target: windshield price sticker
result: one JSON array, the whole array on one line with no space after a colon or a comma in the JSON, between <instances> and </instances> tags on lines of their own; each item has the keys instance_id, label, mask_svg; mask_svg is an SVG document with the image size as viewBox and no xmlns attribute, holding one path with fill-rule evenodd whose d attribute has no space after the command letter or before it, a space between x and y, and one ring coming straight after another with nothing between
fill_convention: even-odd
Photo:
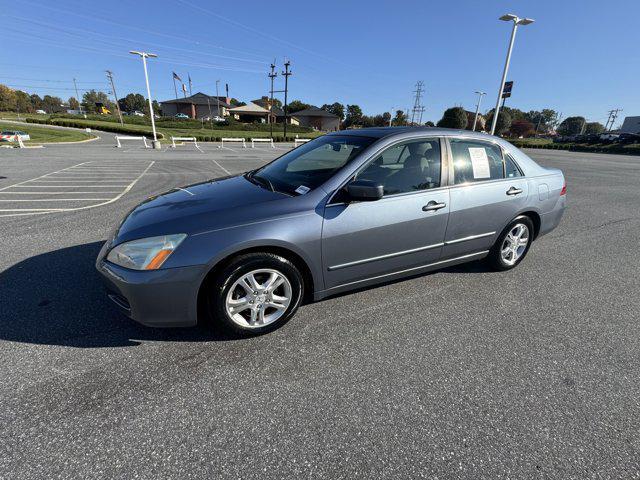
<instances>
[{"instance_id":1,"label":"windshield price sticker","mask_svg":"<svg viewBox=\"0 0 640 480\"><path fill-rule=\"evenodd\" d=\"M302 185L295 190L295 192L301 195L303 195L310 191L310 188L306 186Z\"/></svg>"},{"instance_id":2,"label":"windshield price sticker","mask_svg":"<svg viewBox=\"0 0 640 480\"><path fill-rule=\"evenodd\" d=\"M468 148L472 165L474 178L478 179L485 178L490 178L490 173L489 160L485 148L472 148Z\"/></svg>"}]
</instances>

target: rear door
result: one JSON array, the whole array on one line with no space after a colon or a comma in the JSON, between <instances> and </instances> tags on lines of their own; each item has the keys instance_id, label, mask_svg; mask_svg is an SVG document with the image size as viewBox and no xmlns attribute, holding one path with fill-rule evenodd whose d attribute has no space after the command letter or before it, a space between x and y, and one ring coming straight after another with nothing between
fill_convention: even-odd
<instances>
[{"instance_id":1,"label":"rear door","mask_svg":"<svg viewBox=\"0 0 640 480\"><path fill-rule=\"evenodd\" d=\"M322 252L326 288L332 288L418 267L440 260L449 211L449 190L440 183L443 168L441 139L430 137L403 142L389 147L377 155L356 174L356 178L376 181L384 186L386 195L380 200L368 202L349 202L341 191L325 206L322 245Z\"/></svg>"},{"instance_id":2,"label":"rear door","mask_svg":"<svg viewBox=\"0 0 640 480\"><path fill-rule=\"evenodd\" d=\"M450 216L445 238L443 258L450 258L490 249L499 233L525 206L528 194L528 183L511 157L506 159L500 146L490 141L452 137L448 141L451 158L450 177L451 181L450 198Z\"/></svg>"}]
</instances>

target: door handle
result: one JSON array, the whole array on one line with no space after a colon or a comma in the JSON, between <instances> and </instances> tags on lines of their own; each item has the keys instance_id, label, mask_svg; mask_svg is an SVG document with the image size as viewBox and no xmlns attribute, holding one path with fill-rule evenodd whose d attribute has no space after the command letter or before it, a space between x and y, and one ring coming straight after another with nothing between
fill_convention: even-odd
<instances>
[{"instance_id":1,"label":"door handle","mask_svg":"<svg viewBox=\"0 0 640 480\"><path fill-rule=\"evenodd\" d=\"M512 186L506 193L508 195L517 195L523 192L523 190Z\"/></svg>"},{"instance_id":2,"label":"door handle","mask_svg":"<svg viewBox=\"0 0 640 480\"><path fill-rule=\"evenodd\" d=\"M423 211L436 211L445 207L446 207L446 203L439 203L435 201L430 201L424 206L422 208Z\"/></svg>"}]
</instances>

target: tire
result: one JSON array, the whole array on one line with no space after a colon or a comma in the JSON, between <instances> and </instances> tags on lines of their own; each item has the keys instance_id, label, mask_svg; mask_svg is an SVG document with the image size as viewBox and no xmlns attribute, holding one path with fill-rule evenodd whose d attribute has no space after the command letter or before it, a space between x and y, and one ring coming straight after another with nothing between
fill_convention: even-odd
<instances>
[{"instance_id":1,"label":"tire","mask_svg":"<svg viewBox=\"0 0 640 480\"><path fill-rule=\"evenodd\" d=\"M209 295L210 314L214 322L221 324L224 329L243 336L258 335L272 331L280 327L293 317L299 307L304 296L304 283L302 275L292 262L278 255L257 252L238 256L223 268L212 283Z\"/></svg>"},{"instance_id":2,"label":"tire","mask_svg":"<svg viewBox=\"0 0 640 480\"><path fill-rule=\"evenodd\" d=\"M494 270L501 271L509 270L516 267L525 257L529 250L534 237L534 227L533 223L529 217L523 215L518 217L511 221L507 227L500 233L487 258L488 263ZM523 244L525 239L527 244Z\"/></svg>"}]
</instances>

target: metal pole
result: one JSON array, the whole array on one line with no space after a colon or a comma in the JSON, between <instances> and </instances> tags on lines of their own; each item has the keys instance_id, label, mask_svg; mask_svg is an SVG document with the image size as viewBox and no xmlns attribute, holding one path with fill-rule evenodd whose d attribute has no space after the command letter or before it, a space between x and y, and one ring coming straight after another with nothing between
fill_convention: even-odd
<instances>
[{"instance_id":1,"label":"metal pole","mask_svg":"<svg viewBox=\"0 0 640 480\"><path fill-rule=\"evenodd\" d=\"M151 122L154 140L157 141L157 136L155 126L153 107L148 77L148 73L147 69L146 60L147 54L143 54L142 57L145 76L146 85L148 97L148 100L150 111Z\"/></svg>"},{"instance_id":2,"label":"metal pole","mask_svg":"<svg viewBox=\"0 0 640 480\"><path fill-rule=\"evenodd\" d=\"M288 78L292 73L288 71L291 62L287 61L284 63L285 68L285 72L282 72L282 74L285 78L285 89L284 93L285 97L284 108L285 117L284 126L284 140L286 143L287 133L288 111Z\"/></svg>"},{"instance_id":3,"label":"metal pole","mask_svg":"<svg viewBox=\"0 0 640 480\"><path fill-rule=\"evenodd\" d=\"M277 76L277 73L275 73L275 59L274 62L270 65L271 71L269 75L271 87L270 90L269 118L270 130L270 138L273 139L273 104L274 84L274 80Z\"/></svg>"},{"instance_id":4,"label":"metal pole","mask_svg":"<svg viewBox=\"0 0 640 480\"><path fill-rule=\"evenodd\" d=\"M395 107L391 107L393 108L390 110L389 128L390 127L392 126L393 116L393 109Z\"/></svg>"},{"instance_id":5,"label":"metal pole","mask_svg":"<svg viewBox=\"0 0 640 480\"><path fill-rule=\"evenodd\" d=\"M177 101L178 97L177 90L176 81L175 77L173 77L172 76L174 85L175 98Z\"/></svg>"},{"instance_id":6,"label":"metal pole","mask_svg":"<svg viewBox=\"0 0 640 480\"><path fill-rule=\"evenodd\" d=\"M217 116L220 117L220 103L219 98L218 87L220 80L216 80L216 90L217 108Z\"/></svg>"},{"instance_id":7,"label":"metal pole","mask_svg":"<svg viewBox=\"0 0 640 480\"><path fill-rule=\"evenodd\" d=\"M81 115L82 114L83 114L82 106L77 87L76 80L77 79L73 78L73 81L76 94L76 99L78 102L78 107Z\"/></svg>"},{"instance_id":8,"label":"metal pole","mask_svg":"<svg viewBox=\"0 0 640 480\"><path fill-rule=\"evenodd\" d=\"M500 107L500 102L502 95L508 72L509 65L513 47L518 25L517 21L513 21L513 27L510 40L507 54L503 73L501 81L492 123L491 131L491 135L495 135L495 130L497 123Z\"/></svg>"},{"instance_id":9,"label":"metal pole","mask_svg":"<svg viewBox=\"0 0 640 480\"><path fill-rule=\"evenodd\" d=\"M479 111L482 98L486 93L484 92L477 91L474 93L478 94L478 100L476 108L472 131L475 131L479 114Z\"/></svg>"},{"instance_id":10,"label":"metal pole","mask_svg":"<svg viewBox=\"0 0 640 480\"><path fill-rule=\"evenodd\" d=\"M208 108L209 114L209 119L211 128L213 131L212 124L212 117L210 101L208 95L207 97Z\"/></svg>"},{"instance_id":11,"label":"metal pole","mask_svg":"<svg viewBox=\"0 0 640 480\"><path fill-rule=\"evenodd\" d=\"M112 89L114 95L116 106L118 113L121 126L122 125L124 124L122 115L118 100L117 94L115 88L112 72L108 70L107 71L107 75L111 83Z\"/></svg>"}]
</instances>

